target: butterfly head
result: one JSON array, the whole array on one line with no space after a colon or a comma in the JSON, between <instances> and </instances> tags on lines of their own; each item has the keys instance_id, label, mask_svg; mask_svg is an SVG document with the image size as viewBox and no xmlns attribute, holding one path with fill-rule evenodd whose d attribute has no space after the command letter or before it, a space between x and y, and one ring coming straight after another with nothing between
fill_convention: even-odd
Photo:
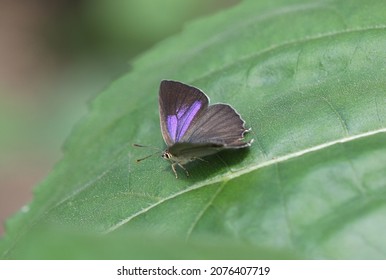
<instances>
[{"instance_id":1,"label":"butterfly head","mask_svg":"<svg viewBox=\"0 0 386 280\"><path fill-rule=\"evenodd\" d=\"M173 159L173 155L167 150L166 150L162 153L161 157L166 160L172 161Z\"/></svg>"},{"instance_id":2,"label":"butterfly head","mask_svg":"<svg viewBox=\"0 0 386 280\"><path fill-rule=\"evenodd\" d=\"M176 167L177 165L182 168L185 172L187 177L189 176L189 172L187 170L183 165L183 164L187 163L192 160L181 157L179 157L175 155L172 154L169 150L170 149L165 149L167 150L163 151L162 155L161 155L163 159L168 160L171 164L171 166L176 178L178 178Z\"/></svg>"},{"instance_id":3,"label":"butterfly head","mask_svg":"<svg viewBox=\"0 0 386 280\"><path fill-rule=\"evenodd\" d=\"M162 152L161 157L164 159L169 161L170 163L179 165L180 166L185 164L194 160L196 158L193 158L178 154L174 153L176 151L171 152L169 148L168 148ZM173 147L170 148L174 149L173 148Z\"/></svg>"},{"instance_id":4,"label":"butterfly head","mask_svg":"<svg viewBox=\"0 0 386 280\"><path fill-rule=\"evenodd\" d=\"M167 149L162 152L161 157L166 160L167 160L173 164L174 163L181 165L179 164L185 164L191 161L191 160L188 159L181 156L176 156L176 155L171 153L169 149Z\"/></svg>"}]
</instances>

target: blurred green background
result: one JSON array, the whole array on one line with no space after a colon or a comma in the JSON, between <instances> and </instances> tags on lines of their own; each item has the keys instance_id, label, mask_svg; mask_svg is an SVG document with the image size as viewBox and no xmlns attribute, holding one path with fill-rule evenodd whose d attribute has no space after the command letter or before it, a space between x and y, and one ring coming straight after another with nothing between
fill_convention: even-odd
<instances>
[{"instance_id":1,"label":"blurred green background","mask_svg":"<svg viewBox=\"0 0 386 280\"><path fill-rule=\"evenodd\" d=\"M32 188L47 175L56 161L61 158L61 147L72 127L81 116L87 112L87 102L121 74L130 70L130 60L150 48L159 41L183 29L184 23L193 19L214 13L237 4L241 0L119 0L115 1L99 0L21 0L17 1L5 0L0 2L0 220L0 235L4 234L4 222L8 216L17 211L32 198Z\"/></svg>"}]
</instances>

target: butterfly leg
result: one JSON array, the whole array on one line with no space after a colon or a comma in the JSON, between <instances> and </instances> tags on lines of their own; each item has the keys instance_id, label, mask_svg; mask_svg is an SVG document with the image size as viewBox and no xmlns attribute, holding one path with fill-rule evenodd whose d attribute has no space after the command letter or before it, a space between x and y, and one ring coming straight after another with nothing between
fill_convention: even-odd
<instances>
[{"instance_id":1,"label":"butterfly leg","mask_svg":"<svg viewBox=\"0 0 386 280\"><path fill-rule=\"evenodd\" d=\"M189 177L189 173L185 167L181 164L177 163L185 172L187 177Z\"/></svg>"},{"instance_id":2,"label":"butterfly leg","mask_svg":"<svg viewBox=\"0 0 386 280\"><path fill-rule=\"evenodd\" d=\"M173 163L171 166L176 178L177 180L178 178L177 172L175 166L177 163Z\"/></svg>"},{"instance_id":3,"label":"butterfly leg","mask_svg":"<svg viewBox=\"0 0 386 280\"><path fill-rule=\"evenodd\" d=\"M196 157L194 157L193 160L199 160L207 163L210 162L202 158Z\"/></svg>"},{"instance_id":4,"label":"butterfly leg","mask_svg":"<svg viewBox=\"0 0 386 280\"><path fill-rule=\"evenodd\" d=\"M184 166L179 163L174 163L170 166L172 166L172 169L175 175L176 179L178 179L178 177L177 173L176 168L175 166L177 165L181 167L185 172L187 177L189 177L189 174L187 170Z\"/></svg>"}]
</instances>

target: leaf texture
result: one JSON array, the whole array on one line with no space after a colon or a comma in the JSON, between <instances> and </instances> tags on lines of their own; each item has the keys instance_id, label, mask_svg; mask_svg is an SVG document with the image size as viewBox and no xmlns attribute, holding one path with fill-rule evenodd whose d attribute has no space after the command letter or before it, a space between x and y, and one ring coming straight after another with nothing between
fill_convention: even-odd
<instances>
[{"instance_id":1,"label":"leaf texture","mask_svg":"<svg viewBox=\"0 0 386 280\"><path fill-rule=\"evenodd\" d=\"M192 23L180 34L160 43L135 61L131 72L114 82L92 102L89 114L78 123L65 145L64 157L41 185L36 188L34 201L7 223L7 236L2 241L2 258L23 258L27 253L23 241L41 228L58 227L90 233L94 236L138 232L155 237L159 236L197 242L218 239L273 251L294 252L304 258L316 259L384 259L386 255L386 197L386 19L386 7L382 1L245 1L231 9ZM228 151L206 158L208 162L195 162L187 166L191 176L187 179L182 172L177 181L167 162L155 157L136 165L135 159L143 157L144 150L132 148L131 143L149 144L164 148L158 118L158 85L162 79L178 80L199 87L211 98L211 104L220 102L229 103L241 114L255 141L249 150Z\"/></svg>"}]
</instances>

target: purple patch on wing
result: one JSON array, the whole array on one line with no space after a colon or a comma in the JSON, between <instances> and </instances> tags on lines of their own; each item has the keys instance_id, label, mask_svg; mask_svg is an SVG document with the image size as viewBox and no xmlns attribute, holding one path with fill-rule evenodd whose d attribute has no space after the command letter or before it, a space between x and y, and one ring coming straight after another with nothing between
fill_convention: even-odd
<instances>
[{"instance_id":1,"label":"purple patch on wing","mask_svg":"<svg viewBox=\"0 0 386 280\"><path fill-rule=\"evenodd\" d=\"M185 133L198 111L200 110L202 103L201 101L195 101L190 107L184 106L183 106L177 110L176 115L168 115L167 118L167 126L169 134L171 138L174 142L178 142Z\"/></svg>"},{"instance_id":2,"label":"purple patch on wing","mask_svg":"<svg viewBox=\"0 0 386 280\"><path fill-rule=\"evenodd\" d=\"M172 140L175 141L177 129L177 116L175 115L170 115L168 116L167 117L167 126L169 134Z\"/></svg>"}]
</instances>

